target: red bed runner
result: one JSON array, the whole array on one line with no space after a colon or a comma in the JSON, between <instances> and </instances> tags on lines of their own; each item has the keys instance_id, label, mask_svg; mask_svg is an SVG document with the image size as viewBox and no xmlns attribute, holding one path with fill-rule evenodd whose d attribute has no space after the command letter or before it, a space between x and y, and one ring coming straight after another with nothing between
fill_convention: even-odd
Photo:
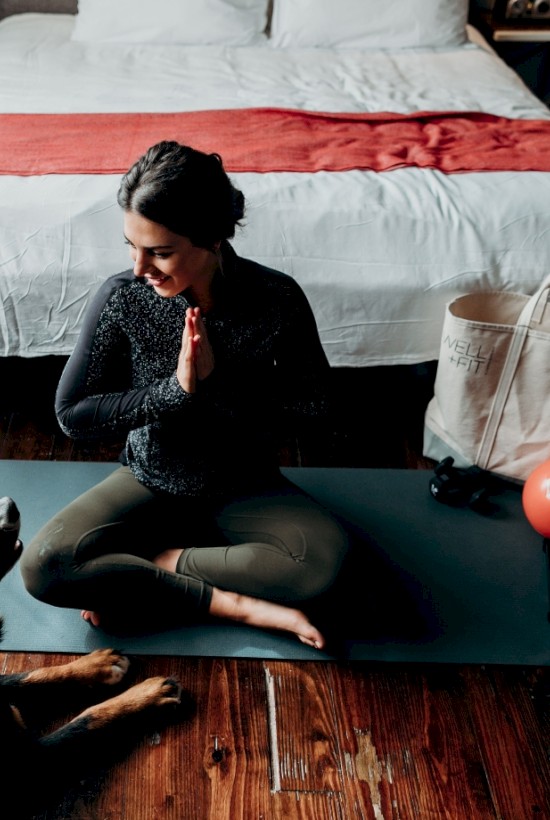
<instances>
[{"instance_id":1,"label":"red bed runner","mask_svg":"<svg viewBox=\"0 0 550 820\"><path fill-rule=\"evenodd\" d=\"M148 147L163 139L173 139L208 152L219 152L229 172L318 171L344 171L355 169L382 171L408 166L434 168L446 173L506 170L531 170L550 171L550 121L512 119L474 112L419 112L405 115L389 113L327 113L275 108L251 108L234 110L212 110L176 113L22 114L0 114L0 174L27 176L49 174L123 174Z\"/></svg>"}]
</instances>

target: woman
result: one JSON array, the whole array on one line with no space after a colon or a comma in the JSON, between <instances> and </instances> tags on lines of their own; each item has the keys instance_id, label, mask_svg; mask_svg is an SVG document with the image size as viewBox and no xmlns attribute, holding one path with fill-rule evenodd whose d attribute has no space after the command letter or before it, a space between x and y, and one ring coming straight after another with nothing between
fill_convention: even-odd
<instances>
[{"instance_id":1,"label":"woman","mask_svg":"<svg viewBox=\"0 0 550 820\"><path fill-rule=\"evenodd\" d=\"M43 527L26 549L21 566L25 585L34 597L57 606L82 608L84 618L97 626L109 619L175 625L205 615L293 633L304 643L321 649L326 639L297 606L331 587L348 546L345 533L331 515L280 474L276 440L284 420L315 420L325 414L328 367L311 310L301 289L291 277L237 256L228 242L244 215L244 198L227 177L220 158L166 140L150 148L123 177L118 195L133 268L106 280L88 309L79 341L62 374L56 397L56 413L63 431L71 437L126 435L123 465L105 480L75 500Z\"/></svg>"}]
</instances>

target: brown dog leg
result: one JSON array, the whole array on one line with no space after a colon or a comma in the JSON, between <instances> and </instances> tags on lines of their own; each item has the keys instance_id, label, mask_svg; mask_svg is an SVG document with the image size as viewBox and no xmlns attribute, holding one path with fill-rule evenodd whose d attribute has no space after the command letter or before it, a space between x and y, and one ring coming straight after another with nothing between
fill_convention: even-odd
<instances>
[{"instance_id":1,"label":"brown dog leg","mask_svg":"<svg viewBox=\"0 0 550 820\"><path fill-rule=\"evenodd\" d=\"M84 722L89 731L102 728L118 720L132 717L139 714L169 707L175 707L180 704L181 696L181 687L177 680L159 676L149 678L131 687L124 692L107 700L89 707L71 721L72 724Z\"/></svg>"},{"instance_id":2,"label":"brown dog leg","mask_svg":"<svg viewBox=\"0 0 550 820\"><path fill-rule=\"evenodd\" d=\"M126 656L113 649L99 649L66 664L48 667L42 667L31 671L0 676L0 687L8 687L15 691L28 687L63 684L89 686L113 686L121 683L129 668L130 662Z\"/></svg>"},{"instance_id":3,"label":"brown dog leg","mask_svg":"<svg viewBox=\"0 0 550 820\"><path fill-rule=\"evenodd\" d=\"M10 747L14 765L9 782L14 785L18 809L23 799L29 801L24 809L41 810L54 800L59 800L66 789L99 772L106 772L113 765L124 758L148 731L157 731L174 720L183 717L181 710L182 693L178 681L159 676L150 678L107 700L87 708L72 720L54 731L37 738L30 746L20 742L18 751L13 751L14 743ZM28 771L33 771L33 788L28 790Z\"/></svg>"}]
</instances>

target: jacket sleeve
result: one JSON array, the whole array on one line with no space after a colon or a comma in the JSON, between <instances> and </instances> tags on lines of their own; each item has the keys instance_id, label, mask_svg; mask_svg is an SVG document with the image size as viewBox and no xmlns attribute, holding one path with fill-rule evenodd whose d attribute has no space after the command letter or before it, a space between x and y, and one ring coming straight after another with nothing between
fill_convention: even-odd
<instances>
[{"instance_id":1,"label":"jacket sleeve","mask_svg":"<svg viewBox=\"0 0 550 820\"><path fill-rule=\"evenodd\" d=\"M280 408L284 420L298 426L326 421L331 410L330 367L320 340L319 332L312 310L305 294L295 281L291 279L282 309L282 331L279 337L276 354L275 369Z\"/></svg>"},{"instance_id":2,"label":"jacket sleeve","mask_svg":"<svg viewBox=\"0 0 550 820\"><path fill-rule=\"evenodd\" d=\"M101 287L86 313L81 333L73 352L69 358L60 379L56 394L55 405L56 416L63 431L72 438L87 438L125 435L131 430L160 420L193 403L194 397L182 389L174 373L166 378L157 380L144 387L134 388L132 384L129 342L117 319L117 312L112 303L117 277L113 277Z\"/></svg>"}]
</instances>

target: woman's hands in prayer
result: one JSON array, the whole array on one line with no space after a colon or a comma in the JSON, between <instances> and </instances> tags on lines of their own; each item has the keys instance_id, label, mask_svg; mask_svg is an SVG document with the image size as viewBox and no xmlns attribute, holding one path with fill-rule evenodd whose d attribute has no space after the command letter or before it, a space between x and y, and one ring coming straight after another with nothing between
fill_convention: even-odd
<instances>
[{"instance_id":1,"label":"woman's hands in prayer","mask_svg":"<svg viewBox=\"0 0 550 820\"><path fill-rule=\"evenodd\" d=\"M213 352L208 339L205 326L198 307L190 308L186 310L186 317L176 374L179 383L184 390L189 393L195 393L197 381L202 381L210 375L214 368L214 359Z\"/></svg>"}]
</instances>

